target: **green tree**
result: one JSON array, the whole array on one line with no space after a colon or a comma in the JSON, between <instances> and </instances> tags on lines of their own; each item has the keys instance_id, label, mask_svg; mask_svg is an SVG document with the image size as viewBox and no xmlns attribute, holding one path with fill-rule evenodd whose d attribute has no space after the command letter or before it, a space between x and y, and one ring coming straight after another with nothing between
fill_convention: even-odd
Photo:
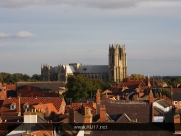
<instances>
[{"instance_id":1,"label":"green tree","mask_svg":"<svg viewBox=\"0 0 181 136\"><path fill-rule=\"evenodd\" d=\"M170 78L172 79L168 80L168 84L174 87L178 84L180 84L181 82L180 78L175 76L176 77L172 77Z\"/></svg>"},{"instance_id":2,"label":"green tree","mask_svg":"<svg viewBox=\"0 0 181 136\"><path fill-rule=\"evenodd\" d=\"M63 94L68 104L69 103L71 99L72 102L77 102L82 99L86 99L91 98L92 95L92 98L95 97L96 93L97 90L100 89L102 90L106 88L106 89L110 87L110 85L101 81L102 80L96 79L90 79L84 76L85 75L78 74L77 75L73 75L68 77L68 81L67 86L68 90Z\"/></svg>"},{"instance_id":3,"label":"green tree","mask_svg":"<svg viewBox=\"0 0 181 136\"><path fill-rule=\"evenodd\" d=\"M33 74L32 78L31 76L31 81L40 81L41 77L41 75L35 74Z\"/></svg>"},{"instance_id":4,"label":"green tree","mask_svg":"<svg viewBox=\"0 0 181 136\"><path fill-rule=\"evenodd\" d=\"M140 74L130 74L132 75L127 78L132 78L136 80L140 80L145 79L145 76Z\"/></svg>"},{"instance_id":5,"label":"green tree","mask_svg":"<svg viewBox=\"0 0 181 136\"><path fill-rule=\"evenodd\" d=\"M162 88L162 93L161 91L162 95L168 96L166 97L171 98L171 95L169 90L164 88L163 90Z\"/></svg>"}]
</instances>

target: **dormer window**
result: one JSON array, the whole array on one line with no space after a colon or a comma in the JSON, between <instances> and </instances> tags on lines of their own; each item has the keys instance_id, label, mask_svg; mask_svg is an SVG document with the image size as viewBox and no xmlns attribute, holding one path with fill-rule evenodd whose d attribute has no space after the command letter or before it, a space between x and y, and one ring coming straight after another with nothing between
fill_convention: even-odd
<instances>
[{"instance_id":1,"label":"dormer window","mask_svg":"<svg viewBox=\"0 0 181 136\"><path fill-rule=\"evenodd\" d=\"M16 108L16 103L12 103L10 106L10 110L15 110Z\"/></svg>"},{"instance_id":2,"label":"dormer window","mask_svg":"<svg viewBox=\"0 0 181 136\"><path fill-rule=\"evenodd\" d=\"M29 108L28 102L27 104L26 102L23 106L24 111L25 110Z\"/></svg>"},{"instance_id":3,"label":"dormer window","mask_svg":"<svg viewBox=\"0 0 181 136\"><path fill-rule=\"evenodd\" d=\"M174 105L177 105L179 103L176 101L174 101Z\"/></svg>"}]
</instances>

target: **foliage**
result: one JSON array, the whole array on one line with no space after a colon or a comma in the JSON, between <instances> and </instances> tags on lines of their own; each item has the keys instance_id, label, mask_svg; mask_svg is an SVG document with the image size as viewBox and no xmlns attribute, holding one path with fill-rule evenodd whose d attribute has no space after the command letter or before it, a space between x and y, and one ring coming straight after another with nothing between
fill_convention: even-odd
<instances>
[{"instance_id":1,"label":"foliage","mask_svg":"<svg viewBox=\"0 0 181 136\"><path fill-rule=\"evenodd\" d=\"M171 77L167 82L168 84L174 87L178 84L180 84L181 82L181 81L180 77L174 76L175 77Z\"/></svg>"},{"instance_id":2,"label":"foliage","mask_svg":"<svg viewBox=\"0 0 181 136\"><path fill-rule=\"evenodd\" d=\"M140 74L131 74L131 76L127 77L131 79L140 80L145 79L145 76Z\"/></svg>"},{"instance_id":3,"label":"foliage","mask_svg":"<svg viewBox=\"0 0 181 136\"><path fill-rule=\"evenodd\" d=\"M104 82L98 79L90 79L83 75L79 74L75 75L73 75L68 77L68 81L67 85L68 91L67 91L63 94L68 104L69 102L70 104L70 99L73 102L77 102L82 99L89 99L95 97L96 93L97 90L99 89L104 90L110 87L110 84Z\"/></svg>"},{"instance_id":4,"label":"foliage","mask_svg":"<svg viewBox=\"0 0 181 136\"><path fill-rule=\"evenodd\" d=\"M34 81L35 82L40 80L41 75L35 74L31 77L29 75L20 73L15 73L13 74L2 72L0 74L0 82L10 84L14 84L18 82L25 81Z\"/></svg>"},{"instance_id":5,"label":"foliage","mask_svg":"<svg viewBox=\"0 0 181 136\"><path fill-rule=\"evenodd\" d=\"M163 90L162 88L162 95L164 95L168 97L169 98L171 98L171 95L169 90L164 88Z\"/></svg>"}]
</instances>

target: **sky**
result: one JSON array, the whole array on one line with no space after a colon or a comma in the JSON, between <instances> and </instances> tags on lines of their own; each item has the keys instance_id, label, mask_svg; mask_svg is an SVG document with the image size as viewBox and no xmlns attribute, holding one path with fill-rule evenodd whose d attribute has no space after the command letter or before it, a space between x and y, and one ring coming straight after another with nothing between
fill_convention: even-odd
<instances>
[{"instance_id":1,"label":"sky","mask_svg":"<svg viewBox=\"0 0 181 136\"><path fill-rule=\"evenodd\" d=\"M41 64L47 64L52 66L56 66L60 64L81 63L84 65L108 65L108 54L109 44L125 44L127 56L127 61L128 75L135 74L142 74L152 76L168 76L181 75L181 4L181 0L104 0L46 0L0 0L0 72L15 73L21 73L30 75L37 74L41 74Z\"/></svg>"}]
</instances>

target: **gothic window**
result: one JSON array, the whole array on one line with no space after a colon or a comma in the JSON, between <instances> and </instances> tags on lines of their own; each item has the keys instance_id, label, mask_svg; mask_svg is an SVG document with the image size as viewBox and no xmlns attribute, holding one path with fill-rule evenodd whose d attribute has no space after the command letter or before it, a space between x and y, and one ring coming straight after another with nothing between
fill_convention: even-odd
<instances>
[{"instance_id":1,"label":"gothic window","mask_svg":"<svg viewBox=\"0 0 181 136\"><path fill-rule=\"evenodd\" d=\"M16 108L16 104L14 103L13 102L10 106L10 110L15 110Z\"/></svg>"}]
</instances>

